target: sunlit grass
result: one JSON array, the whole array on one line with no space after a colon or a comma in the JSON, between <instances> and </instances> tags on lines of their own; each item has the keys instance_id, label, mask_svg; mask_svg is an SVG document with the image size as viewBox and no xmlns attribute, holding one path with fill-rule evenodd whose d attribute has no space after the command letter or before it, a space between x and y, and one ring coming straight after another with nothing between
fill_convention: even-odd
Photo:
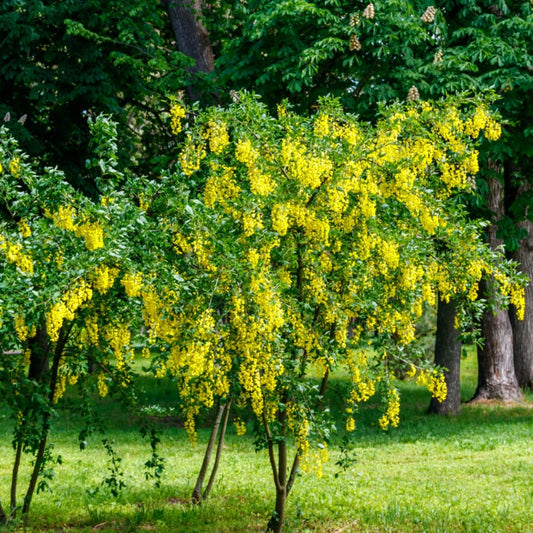
<instances>
[{"instance_id":1,"label":"sunlit grass","mask_svg":"<svg viewBox=\"0 0 533 533\"><path fill-rule=\"evenodd\" d=\"M410 383L402 383L403 406L400 427L384 434L377 426L378 411L372 403L360 412L354 443L357 461L345 471L335 464L340 457L339 440L333 442L322 479L307 473L299 478L289 499L286 531L313 532L532 532L531 505L533 501L533 403L530 395L524 404L509 406L497 404L465 405L459 417L426 416L429 394ZM150 456L149 446L131 423L131 416L110 402L103 402L101 411L110 421L108 434L122 460L126 488L115 499L101 481L107 474L108 460L97 435L89 437L87 450L78 450L76 418L57 417L53 436L55 451L63 456L63 464L56 466L51 492L41 492L34 498L29 531L74 531L243 532L263 531L274 501L272 477L265 451L255 453L251 434L239 438L230 427L217 482L208 501L197 507L191 506L189 501L208 436L208 429L200 429L197 445L191 446L182 428L175 424L162 431L160 453L167 459L160 489L143 476L143 464ZM6 411L0 411L0 497L6 506L9 492L8 482L13 454ZM175 390L171 384L157 383L147 378L143 383L148 403L172 406ZM475 360L471 355L464 363L463 392L465 401L472 396L475 385ZM335 390L344 386L339 377L333 384L330 406L336 408Z\"/></svg>"}]
</instances>

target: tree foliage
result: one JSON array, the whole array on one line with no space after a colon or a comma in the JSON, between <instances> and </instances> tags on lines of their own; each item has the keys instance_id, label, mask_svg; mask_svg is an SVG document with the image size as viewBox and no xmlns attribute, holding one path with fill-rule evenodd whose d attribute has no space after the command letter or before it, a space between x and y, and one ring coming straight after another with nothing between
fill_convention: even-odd
<instances>
[{"instance_id":1,"label":"tree foliage","mask_svg":"<svg viewBox=\"0 0 533 533\"><path fill-rule=\"evenodd\" d=\"M185 86L185 70L188 60L173 48L169 24L164 11L156 0L128 6L119 2L103 2L96 0L85 2L67 1L7 0L0 5L0 25L3 29L0 93L0 117L9 116L8 127L21 140L23 148L45 164L60 166L72 182L93 192L91 182L82 183L79 177L84 175L90 136L86 118L103 113L112 113L120 131L120 159L124 167L142 163L145 171L153 169L157 150L148 148L169 141L160 117L166 96Z\"/></svg>"}]
</instances>

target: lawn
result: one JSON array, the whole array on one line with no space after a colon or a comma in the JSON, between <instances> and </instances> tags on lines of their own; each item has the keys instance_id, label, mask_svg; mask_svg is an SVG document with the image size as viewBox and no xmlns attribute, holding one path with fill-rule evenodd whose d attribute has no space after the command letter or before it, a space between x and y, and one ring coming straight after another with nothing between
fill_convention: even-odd
<instances>
[{"instance_id":1,"label":"lawn","mask_svg":"<svg viewBox=\"0 0 533 533\"><path fill-rule=\"evenodd\" d=\"M464 405L461 416L451 418L426 415L429 394L410 383L402 383L402 410L400 427L384 433L377 426L378 412L375 405L369 404L360 412L350 454L357 459L345 469L336 464L341 457L338 441L333 440L322 478L305 473L298 478L288 504L287 532L483 532L533 532L533 399L529 394L523 404L510 405L492 404ZM90 437L85 451L79 449L75 417L58 416L53 431L54 452L62 455L63 463L55 466L51 490L35 495L27 531L133 531L230 533L263 531L274 502L274 488L266 452L255 452L251 432L239 438L232 426L229 430L218 478L209 500L198 506L192 506L189 501L209 434L208 428L200 430L197 444L192 446L180 424L167 423L161 435L160 453L166 460L160 488L143 476L143 464L150 456L149 444L131 423L131 417L110 400L102 402L101 411L110 422L108 434L121 461L125 487L116 498L101 481L108 475L109 459L97 435ZM8 412L0 409L0 498L6 505L9 494L9 477L13 453L11 446ZM172 405L174 396L173 385L145 378L146 401L151 404ZM471 354L464 363L463 394L465 400L472 396L475 385L475 359ZM329 403L335 411L337 390L344 386L341 376L334 380Z\"/></svg>"}]
</instances>

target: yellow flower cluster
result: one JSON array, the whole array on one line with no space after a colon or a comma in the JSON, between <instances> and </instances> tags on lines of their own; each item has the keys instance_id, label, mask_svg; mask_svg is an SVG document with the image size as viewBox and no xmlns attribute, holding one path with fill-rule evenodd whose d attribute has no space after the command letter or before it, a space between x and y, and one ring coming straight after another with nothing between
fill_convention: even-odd
<instances>
[{"instance_id":1,"label":"yellow flower cluster","mask_svg":"<svg viewBox=\"0 0 533 533\"><path fill-rule=\"evenodd\" d=\"M12 243L7 241L4 236L0 234L0 251L4 252L6 259L9 263L15 264L20 271L25 274L32 275L34 271L34 265L31 257L23 252L23 246L19 243Z\"/></svg>"},{"instance_id":2,"label":"yellow flower cluster","mask_svg":"<svg viewBox=\"0 0 533 533\"><path fill-rule=\"evenodd\" d=\"M171 130L174 135L178 135L182 129L182 120L186 115L185 109L179 104L175 104L170 108Z\"/></svg>"},{"instance_id":3,"label":"yellow flower cluster","mask_svg":"<svg viewBox=\"0 0 533 533\"><path fill-rule=\"evenodd\" d=\"M32 232L31 233L31 229L25 220L21 220L18 225L20 234L23 238L27 238L31 236Z\"/></svg>"},{"instance_id":4,"label":"yellow flower cluster","mask_svg":"<svg viewBox=\"0 0 533 533\"><path fill-rule=\"evenodd\" d=\"M355 420L353 416L348 416L346 421L345 428L347 432L353 432L355 429Z\"/></svg>"},{"instance_id":5,"label":"yellow flower cluster","mask_svg":"<svg viewBox=\"0 0 533 533\"><path fill-rule=\"evenodd\" d=\"M204 188L204 202L207 207L213 208L218 201L224 206L229 205L239 196L241 189L238 185L235 176L235 169L231 167L221 166L218 165L213 168L215 175L209 177Z\"/></svg>"},{"instance_id":6,"label":"yellow flower cluster","mask_svg":"<svg viewBox=\"0 0 533 533\"><path fill-rule=\"evenodd\" d=\"M227 126L222 122L218 122L211 119L208 123L208 129L207 134L209 141L209 146L211 151L215 154L221 154L226 146L229 144L229 136Z\"/></svg>"},{"instance_id":7,"label":"yellow flower cluster","mask_svg":"<svg viewBox=\"0 0 533 533\"><path fill-rule=\"evenodd\" d=\"M187 176L189 176L200 169L201 161L206 156L206 152L201 144L194 144L191 138L189 137L184 149L179 155L178 159L183 172Z\"/></svg>"},{"instance_id":8,"label":"yellow flower cluster","mask_svg":"<svg viewBox=\"0 0 533 533\"><path fill-rule=\"evenodd\" d=\"M29 338L33 338L36 334L36 329L33 325L31 329L26 325L23 315L16 315L14 319L15 330L17 335L20 341L25 342Z\"/></svg>"},{"instance_id":9,"label":"yellow flower cluster","mask_svg":"<svg viewBox=\"0 0 533 533\"><path fill-rule=\"evenodd\" d=\"M253 166L258 158L258 154L254 149L250 140L248 139L243 140L239 139L236 144L235 151L235 156L236 160L240 162L245 164L249 168Z\"/></svg>"},{"instance_id":10,"label":"yellow flower cluster","mask_svg":"<svg viewBox=\"0 0 533 533\"><path fill-rule=\"evenodd\" d=\"M133 298L137 297L141 294L142 284L142 280L143 278L142 273L127 273L122 277L121 283L124 287L126 293L128 297Z\"/></svg>"},{"instance_id":11,"label":"yellow flower cluster","mask_svg":"<svg viewBox=\"0 0 533 533\"><path fill-rule=\"evenodd\" d=\"M383 415L378 421L381 428L384 430L388 429L389 426L393 427L397 427L399 423L400 403L398 391L394 388L390 388L388 394L388 403L386 411Z\"/></svg>"},{"instance_id":12,"label":"yellow flower cluster","mask_svg":"<svg viewBox=\"0 0 533 533\"><path fill-rule=\"evenodd\" d=\"M281 162L287 169L289 177L295 180L304 187L308 187L312 189L316 189L325 181L330 178L333 170L333 162L327 157L322 155L316 156L312 154L308 154L304 145L298 141L285 138L282 142L282 147L280 153L280 158Z\"/></svg>"},{"instance_id":13,"label":"yellow flower cluster","mask_svg":"<svg viewBox=\"0 0 533 533\"><path fill-rule=\"evenodd\" d=\"M86 281L81 279L76 286L66 292L60 301L54 304L46 314L46 320L47 330L49 337L52 342L56 342L59 337L59 332L65 320L70 321L74 319L76 311L87 301L91 299L93 295L93 291Z\"/></svg>"},{"instance_id":14,"label":"yellow flower cluster","mask_svg":"<svg viewBox=\"0 0 533 533\"><path fill-rule=\"evenodd\" d=\"M9 169L11 173L14 177L18 177L20 174L20 157L15 157L10 161L9 165Z\"/></svg>"},{"instance_id":15,"label":"yellow flower cluster","mask_svg":"<svg viewBox=\"0 0 533 533\"><path fill-rule=\"evenodd\" d=\"M98 346L99 342L99 336L98 332L99 330L98 323L98 319L96 315L93 315L85 318L85 329L87 337L88 342L94 346Z\"/></svg>"},{"instance_id":16,"label":"yellow flower cluster","mask_svg":"<svg viewBox=\"0 0 533 533\"><path fill-rule=\"evenodd\" d=\"M244 422L239 418L236 418L233 423L234 423L236 430L237 435L239 436L243 436L246 432L246 426Z\"/></svg>"},{"instance_id":17,"label":"yellow flower cluster","mask_svg":"<svg viewBox=\"0 0 533 533\"><path fill-rule=\"evenodd\" d=\"M318 115L315 119L313 127L315 135L319 137L325 137L329 135L330 131L329 118L327 114L322 113Z\"/></svg>"},{"instance_id":18,"label":"yellow flower cluster","mask_svg":"<svg viewBox=\"0 0 533 533\"><path fill-rule=\"evenodd\" d=\"M71 206L59 206L58 211L51 214L49 210L45 211L45 215L53 219L54 224L59 228L68 231L74 232L76 228L75 225L75 221L77 214L75 209Z\"/></svg>"},{"instance_id":19,"label":"yellow flower cluster","mask_svg":"<svg viewBox=\"0 0 533 533\"><path fill-rule=\"evenodd\" d=\"M141 291L141 296L143 303L143 317L145 326L149 329L149 340L152 344L158 338L167 341L171 341L177 333L178 328L176 318L166 311L163 301L161 299L151 287Z\"/></svg>"},{"instance_id":20,"label":"yellow flower cluster","mask_svg":"<svg viewBox=\"0 0 533 533\"><path fill-rule=\"evenodd\" d=\"M119 272L117 268L111 268L106 265L101 265L94 270L94 278L93 285L101 294L105 294L113 285L116 278Z\"/></svg>"},{"instance_id":21,"label":"yellow flower cluster","mask_svg":"<svg viewBox=\"0 0 533 533\"><path fill-rule=\"evenodd\" d=\"M104 233L103 228L98 222L90 223L86 222L75 227L75 233L77 237L84 237L86 246L88 250L93 251L100 248L104 247Z\"/></svg>"},{"instance_id":22,"label":"yellow flower cluster","mask_svg":"<svg viewBox=\"0 0 533 533\"><path fill-rule=\"evenodd\" d=\"M107 396L109 389L107 383L107 379L104 373L100 372L97 378L97 383L99 394L102 398L103 397Z\"/></svg>"},{"instance_id":23,"label":"yellow flower cluster","mask_svg":"<svg viewBox=\"0 0 533 533\"><path fill-rule=\"evenodd\" d=\"M327 445L324 441L318 444L318 451L311 453L307 454L302 457L301 464L302 471L309 473L313 473L319 478L323 477L323 466L329 459L329 454Z\"/></svg>"},{"instance_id":24,"label":"yellow flower cluster","mask_svg":"<svg viewBox=\"0 0 533 533\"><path fill-rule=\"evenodd\" d=\"M433 397L440 402L445 401L447 394L447 388L444 373L434 370L433 371L421 370L416 380L416 384L426 387Z\"/></svg>"},{"instance_id":25,"label":"yellow flower cluster","mask_svg":"<svg viewBox=\"0 0 533 533\"><path fill-rule=\"evenodd\" d=\"M131 345L131 333L128 326L125 324L118 323L113 325L108 325L105 331L105 336L115 357L117 370L122 371L125 369L125 348ZM132 360L134 354L132 349L129 350L128 358Z\"/></svg>"}]
</instances>

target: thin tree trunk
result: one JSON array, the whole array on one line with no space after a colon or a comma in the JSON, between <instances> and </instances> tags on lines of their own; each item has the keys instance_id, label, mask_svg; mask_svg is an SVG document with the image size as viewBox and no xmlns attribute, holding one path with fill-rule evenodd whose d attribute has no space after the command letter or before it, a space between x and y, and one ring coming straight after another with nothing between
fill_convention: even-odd
<instances>
[{"instance_id":1,"label":"thin tree trunk","mask_svg":"<svg viewBox=\"0 0 533 533\"><path fill-rule=\"evenodd\" d=\"M172 29L179 51L195 60L195 64L189 71L194 74L200 72L208 73L214 70L214 56L208 33L201 20L202 14L202 6L200 0L164 0L164 4L169 17ZM187 89L189 98L193 101L199 100L201 95L194 87L190 86Z\"/></svg>"},{"instance_id":2,"label":"thin tree trunk","mask_svg":"<svg viewBox=\"0 0 533 533\"><path fill-rule=\"evenodd\" d=\"M208 494L214 481L220 457L222 446L221 442L224 438L230 407L230 402L223 404L219 402L216 418L213 426L200 471L192 495L192 501L196 504L201 502ZM206 490L202 495L202 488L209 466L217 438L224 413L226 414L223 425L221 434L218 443L215 462Z\"/></svg>"},{"instance_id":3,"label":"thin tree trunk","mask_svg":"<svg viewBox=\"0 0 533 533\"><path fill-rule=\"evenodd\" d=\"M455 319L456 311L454 302L451 299L448 303L441 299L438 300L437 320L437 326L434 357L435 364L445 369L444 373L447 389L447 395L445 400L441 402L434 398L430 400L429 413L447 415L458 415L461 410L460 383L460 375L461 353L462 344L459 337L460 332L455 329Z\"/></svg>"},{"instance_id":4,"label":"thin tree trunk","mask_svg":"<svg viewBox=\"0 0 533 533\"><path fill-rule=\"evenodd\" d=\"M274 533L281 533L285 517L286 502L288 493L287 490L287 456L286 433L286 411L281 409L278 413L278 423L280 426L280 435L278 445L278 460L275 510L267 525L267 531ZM269 439L269 447L273 446L273 442Z\"/></svg>"},{"instance_id":5,"label":"thin tree trunk","mask_svg":"<svg viewBox=\"0 0 533 533\"><path fill-rule=\"evenodd\" d=\"M478 350L478 385L472 401L491 399L495 399L507 401L517 401L521 399L521 394L515 374L513 356L513 335L509 315L506 310L499 309L489 310L484 313L482 320L482 335L484 339L483 347ZM488 229L487 235L490 246L495 249L503 243L496 237L497 223L503 216L503 187L496 179L488 178L489 191L487 201L489 209L495 214L492 223ZM489 280L485 279L481 283L480 295L489 301L494 301L493 289Z\"/></svg>"},{"instance_id":6,"label":"thin tree trunk","mask_svg":"<svg viewBox=\"0 0 533 533\"><path fill-rule=\"evenodd\" d=\"M10 503L11 515L15 517L17 502L17 492L18 474L19 470L22 451L22 442L18 442L16 450L15 459L13 466L11 484L10 499Z\"/></svg>"},{"instance_id":7,"label":"thin tree trunk","mask_svg":"<svg viewBox=\"0 0 533 533\"><path fill-rule=\"evenodd\" d=\"M7 516L0 502L0 525L4 525L7 524Z\"/></svg>"},{"instance_id":8,"label":"thin tree trunk","mask_svg":"<svg viewBox=\"0 0 533 533\"><path fill-rule=\"evenodd\" d=\"M525 312L523 320L518 320L515 307L511 307L510 314L513 331L514 363L515 372L519 386L526 388L533 389L533 283L529 283L525 290ZM531 279L533 279L533 222L527 219L517 224L527 231L527 236L522 239L519 244L519 248L513 256L513 259L518 262L520 271L527 275ZM531 185L528 185L518 190L517 195L519 195L527 190L531 190Z\"/></svg>"},{"instance_id":9,"label":"thin tree trunk","mask_svg":"<svg viewBox=\"0 0 533 533\"><path fill-rule=\"evenodd\" d=\"M28 373L28 377L38 382L42 381L43 374L49 370L49 342L46 327L43 326L38 329L36 335L32 338L28 339L27 346L30 351L30 364Z\"/></svg>"},{"instance_id":10,"label":"thin tree trunk","mask_svg":"<svg viewBox=\"0 0 533 533\"><path fill-rule=\"evenodd\" d=\"M30 350L30 362L28 372L28 378L33 380L40 384L43 382L44 376L49 370L49 342L46 327L43 326L38 329L36 335L27 341L27 349ZM10 496L10 508L12 517L16 516L17 500L17 491L18 477L22 453L23 443L19 442L16 448L16 452L12 472ZM22 418L22 422L25 426L29 409L25 409Z\"/></svg>"},{"instance_id":11,"label":"thin tree trunk","mask_svg":"<svg viewBox=\"0 0 533 533\"><path fill-rule=\"evenodd\" d=\"M54 402L58 377L59 365L70 331L63 327L60 332L60 336L55 346L52 369L50 379L50 390L48 398L48 408L43 414L43 419L41 429L41 434L39 446L35 459L34 467L31 476L27 491L23 501L22 513L25 517L25 524L27 521L32 499L37 485L37 481L42 469L44 456L45 454L50 427L51 410Z\"/></svg>"},{"instance_id":12,"label":"thin tree trunk","mask_svg":"<svg viewBox=\"0 0 533 533\"><path fill-rule=\"evenodd\" d=\"M219 465L224 443L227 426L231 409L231 405L232 401L230 399L227 404L224 418L220 432L215 459L215 460L207 486L202 495L202 498L205 500L208 496L211 490L215 480Z\"/></svg>"}]
</instances>

